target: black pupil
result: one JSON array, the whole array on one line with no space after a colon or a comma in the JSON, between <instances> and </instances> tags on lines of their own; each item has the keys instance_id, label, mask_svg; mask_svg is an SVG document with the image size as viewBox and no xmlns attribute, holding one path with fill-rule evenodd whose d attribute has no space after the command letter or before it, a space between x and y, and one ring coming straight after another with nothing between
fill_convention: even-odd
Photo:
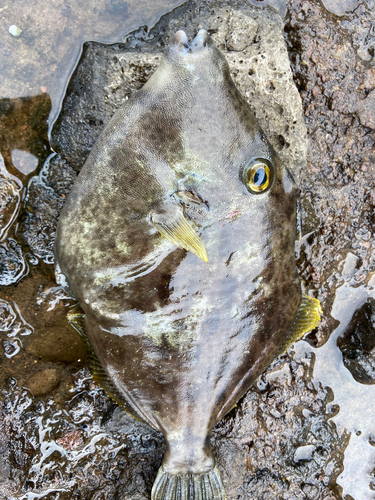
<instances>
[{"instance_id":1,"label":"black pupil","mask_svg":"<svg viewBox=\"0 0 375 500\"><path fill-rule=\"evenodd\" d=\"M267 179L267 175L265 169L261 167L261 168L258 169L254 176L254 180L253 181L255 185L255 186L260 187L266 183Z\"/></svg>"}]
</instances>

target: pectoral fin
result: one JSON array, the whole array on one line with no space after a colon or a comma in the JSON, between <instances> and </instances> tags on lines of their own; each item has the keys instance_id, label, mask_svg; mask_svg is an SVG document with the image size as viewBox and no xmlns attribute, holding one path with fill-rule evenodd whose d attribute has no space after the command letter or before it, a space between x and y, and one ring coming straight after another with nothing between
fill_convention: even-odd
<instances>
[{"instance_id":1,"label":"pectoral fin","mask_svg":"<svg viewBox=\"0 0 375 500\"><path fill-rule=\"evenodd\" d=\"M161 211L152 213L151 220L162 236L177 246L189 251L195 254L206 262L208 261L206 250L204 244L193 228L185 217L180 207L172 204L164 208Z\"/></svg>"},{"instance_id":2,"label":"pectoral fin","mask_svg":"<svg viewBox=\"0 0 375 500\"><path fill-rule=\"evenodd\" d=\"M311 331L319 325L321 318L322 310L318 299L303 294L300 306L292 326L285 344L283 344L279 354L284 353L292 343L302 338L304 334Z\"/></svg>"}]
</instances>

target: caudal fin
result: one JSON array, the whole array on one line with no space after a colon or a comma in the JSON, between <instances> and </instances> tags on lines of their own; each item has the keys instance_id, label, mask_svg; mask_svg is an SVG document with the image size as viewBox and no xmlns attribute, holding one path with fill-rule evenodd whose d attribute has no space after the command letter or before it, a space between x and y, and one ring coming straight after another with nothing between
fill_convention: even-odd
<instances>
[{"instance_id":1,"label":"caudal fin","mask_svg":"<svg viewBox=\"0 0 375 500\"><path fill-rule=\"evenodd\" d=\"M216 466L207 473L197 474L190 473L173 475L166 472L162 465L159 470L152 489L151 500L225 500L226 497L218 468Z\"/></svg>"}]
</instances>

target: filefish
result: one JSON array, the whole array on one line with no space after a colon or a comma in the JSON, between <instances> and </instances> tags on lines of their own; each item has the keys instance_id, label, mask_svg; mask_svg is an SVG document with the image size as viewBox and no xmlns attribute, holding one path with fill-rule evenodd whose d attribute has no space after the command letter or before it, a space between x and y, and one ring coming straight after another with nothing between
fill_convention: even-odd
<instances>
[{"instance_id":1,"label":"filefish","mask_svg":"<svg viewBox=\"0 0 375 500\"><path fill-rule=\"evenodd\" d=\"M317 326L320 318L319 300L302 295L295 260L297 186L291 174L280 160L261 129L250 107L231 79L228 63L205 30L200 30L191 42L182 30L176 33L158 68L145 85L116 112L97 140L67 199L58 224L55 247L56 277L77 299L82 311L70 314L69 321L79 332L87 345L92 376L115 401L133 416L164 434L167 448L151 492L152 500L225 499L225 492L210 444L212 427L228 413L273 360L301 335Z\"/></svg>"}]
</instances>

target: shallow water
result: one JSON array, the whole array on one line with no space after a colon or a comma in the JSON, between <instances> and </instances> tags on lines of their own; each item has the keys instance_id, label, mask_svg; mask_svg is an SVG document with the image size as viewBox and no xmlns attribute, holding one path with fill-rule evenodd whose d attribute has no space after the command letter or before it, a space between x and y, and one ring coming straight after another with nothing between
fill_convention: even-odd
<instances>
[{"instance_id":1,"label":"shallow water","mask_svg":"<svg viewBox=\"0 0 375 500\"><path fill-rule=\"evenodd\" d=\"M34 203L43 187L33 181L34 199L30 201L31 187L26 188L32 176L39 173L51 152L49 143L50 129L58 114L69 78L79 58L84 40L94 40L107 43L123 41L129 31L144 25L152 26L162 14L179 5L182 1L126 2L114 1L86 2L84 9L79 2L51 2L0 4L0 14L3 28L0 32L1 61L0 150L5 164L0 163L0 200L4 209L1 213L0 276L0 330L3 353L0 363L0 387L3 391L5 421L0 423L8 429L12 418L13 431L9 433L14 441L13 455L3 454L1 465L8 471L0 480L0 492L7 498L68 498L74 482L68 476L74 473L92 485L98 492L97 498L108 498L109 485L136 456L147 457L150 449L162 446L159 435L133 428L126 438L103 429L102 420L111 404L90 379L85 368L85 353L66 325L66 311L74 304L54 282L51 253L43 243L52 239L47 227L42 235L36 233L33 254L19 236L27 216L27 207ZM337 498L368 500L374 498L375 434L373 403L375 395L375 385L358 383L345 366L336 340L343 336L357 310L371 297L375 299L374 269L367 261L374 230L368 225L368 234L362 231L357 248L351 240L336 254L334 267L328 273L320 263L323 272L321 298L331 305L320 338L314 340L323 346L315 347L302 340L292 348L296 361L314 357L314 385L331 388L334 399L330 403L339 435L350 435L343 459L344 470L338 474L337 483L343 489L341 494L331 486ZM354 0L343 2L324 0L326 10L341 16L333 19L333 23L346 29L360 58L367 63L367 72L374 66L371 52L374 42L371 17L362 14L360 24L346 15L360 4ZM334 131L326 124L321 125L316 115L315 131L308 136L317 144L321 137L335 149ZM306 81L299 88L313 95L313 103L318 108L321 93L305 74ZM287 2L281 0L251 1L255 5L272 5L287 17ZM64 200L52 191L44 209L61 204ZM13 24L23 30L19 36L12 35L8 29ZM348 101L352 91L347 81L342 88ZM313 450L304 449L306 461L313 458ZM100 466L108 484L97 477ZM360 184L354 177L350 177L346 185ZM21 386L32 387L35 398ZM15 489L4 487L11 478ZM364 129L363 134L372 135L371 129ZM345 177L336 174L338 184ZM51 175L45 167L42 175ZM66 183L74 179L67 174ZM342 46L348 42L343 36ZM344 191L336 196L346 196ZM324 261L324 249L320 261Z\"/></svg>"}]
</instances>

